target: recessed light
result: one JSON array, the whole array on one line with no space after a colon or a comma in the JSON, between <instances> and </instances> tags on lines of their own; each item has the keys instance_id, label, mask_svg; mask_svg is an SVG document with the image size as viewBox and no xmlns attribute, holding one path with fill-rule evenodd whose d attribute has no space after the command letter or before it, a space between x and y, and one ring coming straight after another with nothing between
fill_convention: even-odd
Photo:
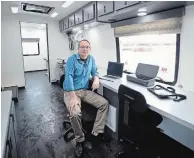
<instances>
[{"instance_id":1,"label":"recessed light","mask_svg":"<svg viewBox=\"0 0 194 158\"><path fill-rule=\"evenodd\" d=\"M147 15L147 12L138 12L137 15L139 16L143 16Z\"/></svg>"},{"instance_id":2,"label":"recessed light","mask_svg":"<svg viewBox=\"0 0 194 158\"><path fill-rule=\"evenodd\" d=\"M53 12L51 15L52 18L53 16L53 18L57 16L59 14L57 12Z\"/></svg>"},{"instance_id":3,"label":"recessed light","mask_svg":"<svg viewBox=\"0 0 194 158\"><path fill-rule=\"evenodd\" d=\"M147 15L147 9L145 8L142 8L138 9L137 15L139 16L143 16Z\"/></svg>"},{"instance_id":4,"label":"recessed light","mask_svg":"<svg viewBox=\"0 0 194 158\"><path fill-rule=\"evenodd\" d=\"M138 12L147 12L147 9L145 7L143 8L138 9Z\"/></svg>"},{"instance_id":5,"label":"recessed light","mask_svg":"<svg viewBox=\"0 0 194 158\"><path fill-rule=\"evenodd\" d=\"M70 5L74 3L74 1L68 1L64 2L61 6L61 7L66 8L70 6Z\"/></svg>"},{"instance_id":6,"label":"recessed light","mask_svg":"<svg viewBox=\"0 0 194 158\"><path fill-rule=\"evenodd\" d=\"M84 29L86 30L89 29L89 25L84 25Z\"/></svg>"},{"instance_id":7,"label":"recessed light","mask_svg":"<svg viewBox=\"0 0 194 158\"><path fill-rule=\"evenodd\" d=\"M72 31L76 33L79 33L83 31L80 27L76 27L78 28L73 28Z\"/></svg>"},{"instance_id":8,"label":"recessed light","mask_svg":"<svg viewBox=\"0 0 194 158\"><path fill-rule=\"evenodd\" d=\"M12 13L15 13L13 14L18 13L18 9L19 11L18 7L11 7Z\"/></svg>"},{"instance_id":9,"label":"recessed light","mask_svg":"<svg viewBox=\"0 0 194 158\"><path fill-rule=\"evenodd\" d=\"M72 31L75 32L79 31L81 29L77 28L73 28Z\"/></svg>"}]
</instances>

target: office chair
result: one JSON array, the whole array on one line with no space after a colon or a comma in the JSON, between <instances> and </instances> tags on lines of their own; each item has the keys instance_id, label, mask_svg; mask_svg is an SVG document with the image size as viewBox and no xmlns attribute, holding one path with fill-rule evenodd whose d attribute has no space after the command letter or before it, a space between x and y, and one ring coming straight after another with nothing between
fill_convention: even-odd
<instances>
[{"instance_id":1,"label":"office chair","mask_svg":"<svg viewBox=\"0 0 194 158\"><path fill-rule=\"evenodd\" d=\"M90 133L91 133L95 119L97 111L98 110L94 107L84 102L81 102L81 107L82 115L81 119L82 123L82 129L87 139L87 134ZM64 140L67 142L71 141L74 137L74 132L69 119L65 120L64 119L63 126L66 130L67 129L65 132L64 136ZM67 114L68 119L69 118L69 114Z\"/></svg>"},{"instance_id":2,"label":"office chair","mask_svg":"<svg viewBox=\"0 0 194 158\"><path fill-rule=\"evenodd\" d=\"M93 124L95 120L97 112L97 109L94 107L82 101L81 102L82 119L82 129L87 139L87 133L91 133L93 126ZM64 119L63 126L66 130L67 129L65 132L64 136L64 140L67 142L71 141L74 137L74 132L70 122L69 119L67 119L65 121ZM89 80L89 86L88 90L91 90L91 85L92 87L93 80ZM69 118L69 114L67 114L67 117ZM98 91L93 91L96 92ZM66 105L65 106L66 108Z\"/></svg>"},{"instance_id":3,"label":"office chair","mask_svg":"<svg viewBox=\"0 0 194 158\"><path fill-rule=\"evenodd\" d=\"M65 74L64 74L60 77L59 84L62 89L63 87L63 83L65 78Z\"/></svg>"},{"instance_id":4,"label":"office chair","mask_svg":"<svg viewBox=\"0 0 194 158\"><path fill-rule=\"evenodd\" d=\"M141 93L134 90L123 85L120 85L118 94L119 100L119 126L118 131L119 139L120 141L125 143L126 144L131 144L135 150L139 153L139 157L143 157L149 155L148 157L150 158L155 155L158 155L158 150L154 151L153 149L157 140L157 135L160 130L160 129L156 127L161 123L163 119L162 116L155 112L149 109L145 98ZM121 157L128 157L128 152L123 152ZM152 151L151 149L152 155L150 156L149 150L145 147L150 147L151 145ZM153 144L153 148L152 147Z\"/></svg>"}]
</instances>

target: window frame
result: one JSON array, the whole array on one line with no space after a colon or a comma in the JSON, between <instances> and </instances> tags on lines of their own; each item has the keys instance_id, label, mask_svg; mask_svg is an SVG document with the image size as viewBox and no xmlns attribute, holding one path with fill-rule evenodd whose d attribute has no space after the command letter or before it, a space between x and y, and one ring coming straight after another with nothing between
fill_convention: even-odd
<instances>
[{"instance_id":1,"label":"window frame","mask_svg":"<svg viewBox=\"0 0 194 158\"><path fill-rule=\"evenodd\" d=\"M177 82L178 78L179 65L180 51L180 34L176 34L176 51L175 66L174 80L173 82L169 82L157 79L154 80L157 82L158 82L174 86ZM120 56L120 50L119 37L115 37L116 45L116 50L117 62L119 63L121 62L120 59L121 54ZM130 72L126 72L129 73L130 75ZM126 73L125 71L124 73Z\"/></svg>"},{"instance_id":2,"label":"window frame","mask_svg":"<svg viewBox=\"0 0 194 158\"><path fill-rule=\"evenodd\" d=\"M40 46L39 42L37 42L38 46L38 54L27 54L23 54L23 56L39 56L40 54ZM24 53L23 50L23 44L22 47L22 52ZM31 43L33 42L28 42Z\"/></svg>"}]
</instances>

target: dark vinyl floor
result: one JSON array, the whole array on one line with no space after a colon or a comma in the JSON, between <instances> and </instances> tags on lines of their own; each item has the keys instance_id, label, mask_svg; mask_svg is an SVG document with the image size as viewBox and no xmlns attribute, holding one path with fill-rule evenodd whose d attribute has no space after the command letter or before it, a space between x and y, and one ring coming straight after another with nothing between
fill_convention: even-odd
<instances>
[{"instance_id":1,"label":"dark vinyl floor","mask_svg":"<svg viewBox=\"0 0 194 158\"><path fill-rule=\"evenodd\" d=\"M19 102L16 106L16 111L18 127L18 133L20 145L20 150L19 148L21 158L72 158L75 156L72 156L73 150L72 145L65 143L63 137L64 131L62 123L66 115L66 110L63 103L63 95L62 91L59 86L48 83L48 76L46 76L44 71L39 72L31 72L25 74L26 82L26 89L19 89Z\"/></svg>"},{"instance_id":2,"label":"dark vinyl floor","mask_svg":"<svg viewBox=\"0 0 194 158\"><path fill-rule=\"evenodd\" d=\"M51 84L48 81L48 76L45 75L45 71L38 72L30 72L25 74L26 81L26 85L25 89L19 89L19 101L16 106L17 128L20 145L19 151L20 155L20 158L75 158L73 147L71 142L67 143L64 141L63 137L65 130L62 123L65 119L67 115L66 109L63 103L63 92L59 85ZM114 148L114 151L120 150L117 143L113 141L108 144L100 144L101 148L98 150L92 150L92 154L86 155L83 157L100 158L106 158L111 156L107 156L105 151L111 146ZM104 151L105 155L102 155L102 151Z\"/></svg>"}]
</instances>

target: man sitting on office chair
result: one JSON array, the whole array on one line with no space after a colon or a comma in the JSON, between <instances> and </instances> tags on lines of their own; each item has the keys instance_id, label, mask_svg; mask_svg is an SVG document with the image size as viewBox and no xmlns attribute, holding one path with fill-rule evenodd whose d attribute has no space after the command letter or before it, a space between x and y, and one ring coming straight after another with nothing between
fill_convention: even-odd
<instances>
[{"instance_id":1,"label":"man sitting on office chair","mask_svg":"<svg viewBox=\"0 0 194 158\"><path fill-rule=\"evenodd\" d=\"M67 60L65 74L65 80L63 85L64 93L64 101L70 114L70 119L72 127L74 131L76 146L75 150L78 157L82 155L83 151L83 145L85 141L85 137L82 129L81 120L80 115L81 117L81 100L85 102L90 104L98 109L95 121L91 135L89 141L91 141L94 146L97 143L99 143L98 140L102 140L105 126L105 121L107 117L108 105L109 105L107 100L94 92L99 86L99 80L96 63L94 59L89 53L91 49L90 42L86 40L79 41L78 49L78 53L73 55ZM90 74L93 78L92 91L87 90L89 82Z\"/></svg>"}]
</instances>

